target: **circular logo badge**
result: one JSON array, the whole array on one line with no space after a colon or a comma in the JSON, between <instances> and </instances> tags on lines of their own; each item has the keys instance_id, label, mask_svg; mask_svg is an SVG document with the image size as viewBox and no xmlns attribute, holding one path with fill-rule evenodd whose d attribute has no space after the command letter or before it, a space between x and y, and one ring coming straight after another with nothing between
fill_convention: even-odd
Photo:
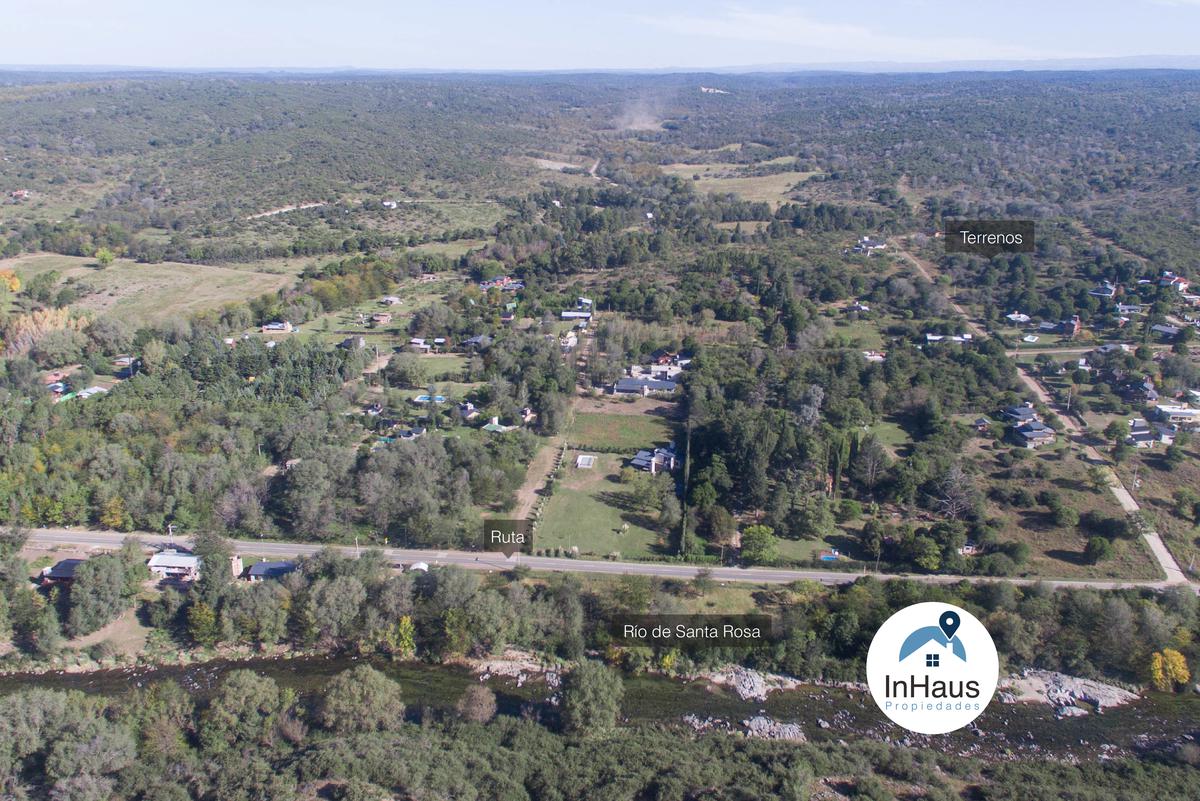
<instances>
[{"instance_id":1,"label":"circular logo badge","mask_svg":"<svg viewBox=\"0 0 1200 801\"><path fill-rule=\"evenodd\" d=\"M999 660L993 640L981 622L963 609L946 603L928 602L913 605L896 612L878 630L869 649L866 668L869 689L879 708L894 722L912 731L924 734L943 734L964 727L977 718L994 696L999 676Z\"/></svg>"}]
</instances>

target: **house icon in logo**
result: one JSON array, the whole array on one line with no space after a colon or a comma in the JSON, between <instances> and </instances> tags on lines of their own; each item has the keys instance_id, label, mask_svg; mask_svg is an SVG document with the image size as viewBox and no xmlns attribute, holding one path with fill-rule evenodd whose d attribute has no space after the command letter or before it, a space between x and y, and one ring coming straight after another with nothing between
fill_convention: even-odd
<instances>
[{"instance_id":1,"label":"house icon in logo","mask_svg":"<svg viewBox=\"0 0 1200 801\"><path fill-rule=\"evenodd\" d=\"M931 642L941 647L931 647L924 654L925 668L940 668L942 656L947 649L956 657L965 663L967 659L966 651L960 639L955 637L960 621L958 615L952 611L946 611L940 616L937 626L927 626L916 629L904 640L899 653L899 661L903 662L915 653L925 649Z\"/></svg>"}]
</instances>

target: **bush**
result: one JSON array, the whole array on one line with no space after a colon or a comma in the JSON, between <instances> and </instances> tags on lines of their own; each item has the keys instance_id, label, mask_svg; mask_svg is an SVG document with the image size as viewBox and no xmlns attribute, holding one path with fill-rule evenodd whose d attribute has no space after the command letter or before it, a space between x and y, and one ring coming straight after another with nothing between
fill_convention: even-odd
<instances>
[{"instance_id":1,"label":"bush","mask_svg":"<svg viewBox=\"0 0 1200 801\"><path fill-rule=\"evenodd\" d=\"M838 504L837 515L837 519L839 523L844 523L860 519L863 514L863 507L858 501L851 499L844 499Z\"/></svg>"},{"instance_id":2,"label":"bush","mask_svg":"<svg viewBox=\"0 0 1200 801\"><path fill-rule=\"evenodd\" d=\"M1096 564L1111 559L1114 553L1114 549L1112 544L1109 540L1099 536L1093 536L1088 540L1084 551L1084 555L1088 562L1092 564Z\"/></svg>"}]
</instances>

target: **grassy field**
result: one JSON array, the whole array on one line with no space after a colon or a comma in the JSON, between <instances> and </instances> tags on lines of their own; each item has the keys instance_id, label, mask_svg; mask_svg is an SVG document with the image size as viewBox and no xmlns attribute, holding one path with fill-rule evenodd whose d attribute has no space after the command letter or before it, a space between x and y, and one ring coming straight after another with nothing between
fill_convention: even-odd
<instances>
[{"instance_id":1,"label":"grassy field","mask_svg":"<svg viewBox=\"0 0 1200 801\"><path fill-rule=\"evenodd\" d=\"M409 248L410 251L440 254L453 258L459 257L471 251L476 250L488 244L490 240L482 239L466 239L446 242L429 242Z\"/></svg>"},{"instance_id":2,"label":"grassy field","mask_svg":"<svg viewBox=\"0 0 1200 801\"><path fill-rule=\"evenodd\" d=\"M570 442L584 448L620 448L631 452L651 446L668 444L674 438L670 420L664 413L675 411L669 406L647 404L639 401L638 405L630 405L626 413L589 411L591 405L579 407L567 436Z\"/></svg>"},{"instance_id":3,"label":"grassy field","mask_svg":"<svg viewBox=\"0 0 1200 801\"><path fill-rule=\"evenodd\" d=\"M748 201L778 204L784 202L795 185L811 178L818 173L790 171L758 176L740 174L737 166L723 163L675 164L661 166L663 172L692 180L696 191L703 194L712 193L732 193Z\"/></svg>"},{"instance_id":4,"label":"grassy field","mask_svg":"<svg viewBox=\"0 0 1200 801\"><path fill-rule=\"evenodd\" d=\"M35 254L0 261L0 269L14 269L24 282L37 275L52 271L60 272L60 281L72 283L81 297L71 308L95 314L116 314L135 323L150 323L187 315L277 290L293 282L293 276L285 273L271 274L227 267L176 263L142 264L119 258L106 269L96 269L94 260L89 258L44 254Z\"/></svg>"},{"instance_id":5,"label":"grassy field","mask_svg":"<svg viewBox=\"0 0 1200 801\"><path fill-rule=\"evenodd\" d=\"M904 456L912 442L910 436L896 420L886 419L875 424L864 427L864 433L873 434L894 456Z\"/></svg>"},{"instance_id":6,"label":"grassy field","mask_svg":"<svg viewBox=\"0 0 1200 801\"><path fill-rule=\"evenodd\" d=\"M558 483L546 507L542 522L537 530L535 546L540 549L578 547L582 557L604 557L617 552L625 559L645 558L664 551L667 544L664 537L648 528L654 523L646 515L630 508L626 491L619 482L619 474L625 458L611 454L598 454L595 466L590 469L578 469L574 467L577 451L569 451L565 466L565 476Z\"/></svg>"},{"instance_id":7,"label":"grassy field","mask_svg":"<svg viewBox=\"0 0 1200 801\"><path fill-rule=\"evenodd\" d=\"M1131 458L1118 467L1118 473L1125 486L1131 489L1145 516L1156 528L1182 568L1194 578L1200 566L1200 527L1192 520L1180 514L1174 501L1174 493L1184 489L1200 493L1200 446L1195 439L1186 447L1187 457L1172 469L1165 459L1165 447L1160 444L1153 449L1137 451ZM1135 470L1137 482L1135 487Z\"/></svg>"},{"instance_id":8,"label":"grassy field","mask_svg":"<svg viewBox=\"0 0 1200 801\"><path fill-rule=\"evenodd\" d=\"M375 298L355 306L326 313L315 318L304 325L300 336L315 336L330 344L339 343L347 337L361 335L366 337L369 345L376 345L383 350L406 344L410 338L408 331L409 323L417 310L442 299L449 279L431 283L411 282L396 289L392 294L402 299L398 305L385 307ZM392 315L392 322L377 326L370 321L371 315L378 312L386 312ZM360 323L360 315L366 319L365 325Z\"/></svg>"},{"instance_id":9,"label":"grassy field","mask_svg":"<svg viewBox=\"0 0 1200 801\"><path fill-rule=\"evenodd\" d=\"M882 350L884 344L883 337L880 331L881 324L874 320L848 320L843 317L835 322L832 333L836 337L843 339L847 346L868 350Z\"/></svg>"},{"instance_id":10,"label":"grassy field","mask_svg":"<svg viewBox=\"0 0 1200 801\"><path fill-rule=\"evenodd\" d=\"M1030 547L1030 557L1021 573L1038 577L1154 579L1159 577L1159 571L1140 538L1114 541L1116 553L1113 559L1095 565L1088 563L1082 554L1090 533L1081 527L1067 529L1055 525L1047 508L1039 502L1024 508L999 502L993 494L987 501L986 516L999 524L1000 541L1022 541ZM1038 452L1009 469L1003 468L996 459L999 454L1008 451L1008 447L996 448L994 444L976 440L968 448L968 453L986 475L988 488L1007 493L1021 488L1035 497L1044 492L1055 492L1064 504L1082 515L1091 510L1108 517L1124 518L1124 512L1107 488L1093 488L1088 479L1087 464L1076 456L1075 450L1062 444L1056 449Z\"/></svg>"},{"instance_id":11,"label":"grassy field","mask_svg":"<svg viewBox=\"0 0 1200 801\"><path fill-rule=\"evenodd\" d=\"M755 596L764 592L778 591L779 587L772 585L759 585L739 582L726 584L718 583L707 592L695 595L684 592L673 594L684 612L710 614L743 614L752 613L760 609ZM616 576L597 574L579 574L579 578L586 591L594 592L603 597L609 595L618 588L622 579ZM665 582L655 581L658 586L664 586Z\"/></svg>"}]
</instances>

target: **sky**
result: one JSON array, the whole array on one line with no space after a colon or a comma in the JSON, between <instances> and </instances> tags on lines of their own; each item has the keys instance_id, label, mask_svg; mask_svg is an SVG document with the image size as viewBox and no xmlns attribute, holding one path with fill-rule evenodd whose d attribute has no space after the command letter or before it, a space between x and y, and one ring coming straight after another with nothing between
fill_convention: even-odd
<instances>
[{"instance_id":1,"label":"sky","mask_svg":"<svg viewBox=\"0 0 1200 801\"><path fill-rule=\"evenodd\" d=\"M694 69L792 64L809 65L867 62L931 63L944 61L1078 59L1158 55L1200 56L1200 0L850 0L799 2L684 0L559 0L441 0L95 0L0 0L0 63L11 65L114 65L165 68L328 68L473 70Z\"/></svg>"}]
</instances>

